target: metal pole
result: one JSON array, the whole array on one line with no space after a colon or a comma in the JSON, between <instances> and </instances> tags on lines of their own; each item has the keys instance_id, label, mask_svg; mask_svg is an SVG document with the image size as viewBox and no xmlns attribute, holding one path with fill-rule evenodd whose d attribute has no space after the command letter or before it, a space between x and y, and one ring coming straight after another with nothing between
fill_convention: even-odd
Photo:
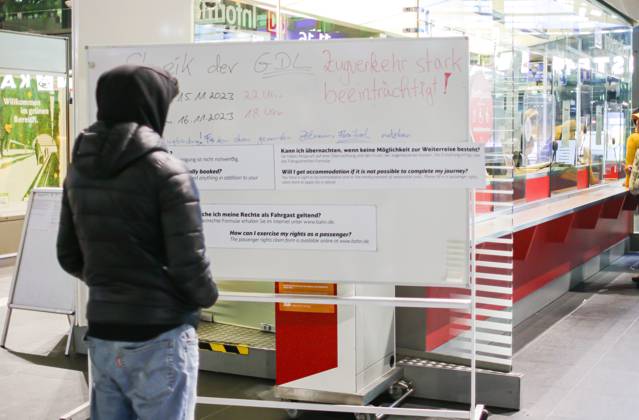
<instances>
[{"instance_id":1,"label":"metal pole","mask_svg":"<svg viewBox=\"0 0 639 420\"><path fill-rule=\"evenodd\" d=\"M69 331L67 335L67 341L65 351L65 356L69 356L70 348L73 337L73 333L75 321L75 316L71 314L68 318L70 326L69 327Z\"/></svg>"},{"instance_id":2,"label":"metal pole","mask_svg":"<svg viewBox=\"0 0 639 420\"><path fill-rule=\"evenodd\" d=\"M276 15L276 40L282 40L282 33L281 29L282 25L281 18L281 0L278 0L277 4Z\"/></svg>"},{"instance_id":3,"label":"metal pole","mask_svg":"<svg viewBox=\"0 0 639 420\"><path fill-rule=\"evenodd\" d=\"M634 67L633 65L634 70L632 76L632 107L634 108L639 107L639 26L635 26L633 29L632 46L633 54L631 58L633 61Z\"/></svg>"},{"instance_id":4,"label":"metal pole","mask_svg":"<svg viewBox=\"0 0 639 420\"><path fill-rule=\"evenodd\" d=\"M476 254L475 231L475 198L474 189L470 189L470 204L471 208L470 215L470 223L471 267L471 339L471 381L470 406L471 420L476 407L476 353L477 349L476 324Z\"/></svg>"},{"instance_id":5,"label":"metal pole","mask_svg":"<svg viewBox=\"0 0 639 420\"><path fill-rule=\"evenodd\" d=\"M419 38L420 38L420 0L417 0L416 5L416 37Z\"/></svg>"},{"instance_id":6,"label":"metal pole","mask_svg":"<svg viewBox=\"0 0 639 420\"><path fill-rule=\"evenodd\" d=\"M5 346L12 310L12 306L14 299L15 292L18 279L18 274L20 267L23 249L31 210L33 203L34 191L31 191L26 214L24 219L19 248L13 272L13 276L10 290L7 303L7 311L5 318L2 336L0 340L0 347L5 348Z\"/></svg>"},{"instance_id":7,"label":"metal pole","mask_svg":"<svg viewBox=\"0 0 639 420\"><path fill-rule=\"evenodd\" d=\"M7 313L5 314L5 318L2 332L2 336L0 342L0 347L5 348L5 345L9 327L12 310L9 303L7 303Z\"/></svg>"}]
</instances>

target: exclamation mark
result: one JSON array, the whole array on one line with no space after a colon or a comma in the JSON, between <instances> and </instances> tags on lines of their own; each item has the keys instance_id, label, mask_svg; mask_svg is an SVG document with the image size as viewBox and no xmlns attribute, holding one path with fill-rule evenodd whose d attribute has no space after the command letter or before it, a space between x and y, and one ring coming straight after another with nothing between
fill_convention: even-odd
<instances>
[{"instance_id":1,"label":"exclamation mark","mask_svg":"<svg viewBox=\"0 0 639 420\"><path fill-rule=\"evenodd\" d=\"M448 93L447 92L448 81L450 77L453 74L450 72L446 72L444 73L445 79L445 83L444 94Z\"/></svg>"}]
</instances>

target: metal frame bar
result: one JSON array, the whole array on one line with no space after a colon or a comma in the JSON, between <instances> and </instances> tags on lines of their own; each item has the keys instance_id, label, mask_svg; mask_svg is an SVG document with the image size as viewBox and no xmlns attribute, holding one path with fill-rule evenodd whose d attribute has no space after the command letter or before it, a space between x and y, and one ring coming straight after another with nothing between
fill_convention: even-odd
<instances>
[{"instance_id":1,"label":"metal frame bar","mask_svg":"<svg viewBox=\"0 0 639 420\"><path fill-rule=\"evenodd\" d=\"M373 297L363 296L334 296L300 295L265 293L245 293L241 292L231 293L226 293L222 292L219 296L218 301L250 302L271 303L293 303L316 304L376 304L382 306L388 306L410 308L464 309L469 309L472 305L471 299L416 298Z\"/></svg>"},{"instance_id":2,"label":"metal frame bar","mask_svg":"<svg viewBox=\"0 0 639 420\"><path fill-rule=\"evenodd\" d=\"M69 356L71 344L72 342L73 334L75 322L75 315L68 315L67 318L69 322L69 331L67 335L67 341L65 349L65 356Z\"/></svg>"},{"instance_id":3,"label":"metal frame bar","mask_svg":"<svg viewBox=\"0 0 639 420\"><path fill-rule=\"evenodd\" d=\"M17 305L13 304L16 288L19 270L22 262L22 255L32 207L34 195L39 192L42 193L56 193L60 191L60 188L36 188L31 191L21 234L20 247L17 254L15 267L13 273L10 290L7 303L7 310L4 320L2 334L0 337L0 347L5 348L12 312L15 309L57 314L66 315L69 320L70 324L69 332L67 334L67 342L65 348L65 356L69 356L71 343L73 334L73 328L75 320L75 310L68 310L50 309L37 307L33 307L25 305ZM76 303L74 299L74 307Z\"/></svg>"},{"instance_id":4,"label":"metal frame bar","mask_svg":"<svg viewBox=\"0 0 639 420\"><path fill-rule=\"evenodd\" d=\"M472 412L476 407L476 402L477 394L476 390L477 384L477 322L476 318L477 312L477 289L476 285L477 275L476 270L477 266L476 255L475 220L476 207L475 198L475 190L470 188L469 192L470 212L469 224L471 258L470 283L470 299L471 303L470 307L471 327L471 354L470 367L471 371L470 392L470 397L471 419L474 417Z\"/></svg>"},{"instance_id":5,"label":"metal frame bar","mask_svg":"<svg viewBox=\"0 0 639 420\"><path fill-rule=\"evenodd\" d=\"M197 397L197 403L205 405L213 405L247 407L278 409L294 409L304 411L312 411L346 413L379 414L396 416L431 417L475 420L475 410L468 411L464 410L432 409L387 407L373 406L338 405L296 402L285 402L275 401L206 397Z\"/></svg>"},{"instance_id":6,"label":"metal frame bar","mask_svg":"<svg viewBox=\"0 0 639 420\"><path fill-rule=\"evenodd\" d=\"M342 405L280 401L205 397L197 396L197 403L207 405L224 405L244 407L291 409L313 411L352 413L422 417L432 417L475 420L480 418L483 411L483 406L475 404L476 369L474 299L473 287L471 290L471 299L421 299L399 298L361 297L335 297L331 298L312 295L286 295L254 293L236 293L220 294L219 300L236 301L310 303L353 304L384 304L395 307L471 309L473 350L471 357L471 410L422 409L372 406ZM85 403L71 412L77 415L83 406L85 411L89 403ZM91 371L90 354L88 353L89 374ZM62 420L73 420L75 417L61 417ZM474 236L471 229L471 244L474 244ZM89 386L91 386L91 375L89 375Z\"/></svg>"},{"instance_id":7,"label":"metal frame bar","mask_svg":"<svg viewBox=\"0 0 639 420\"><path fill-rule=\"evenodd\" d=\"M0 340L0 347L5 348L6 340L13 308L12 303L14 299L19 269L22 258L22 253L28 225L29 217L33 204L33 198L34 192L32 189L27 207L20 240L20 246L17 254L15 266L13 273L10 290L7 303L7 310L5 317L2 334Z\"/></svg>"},{"instance_id":8,"label":"metal frame bar","mask_svg":"<svg viewBox=\"0 0 639 420\"><path fill-rule=\"evenodd\" d=\"M88 401L64 414L60 416L60 420L77 420L81 419L84 420L90 417L89 416L88 413L90 409L90 401Z\"/></svg>"}]
</instances>

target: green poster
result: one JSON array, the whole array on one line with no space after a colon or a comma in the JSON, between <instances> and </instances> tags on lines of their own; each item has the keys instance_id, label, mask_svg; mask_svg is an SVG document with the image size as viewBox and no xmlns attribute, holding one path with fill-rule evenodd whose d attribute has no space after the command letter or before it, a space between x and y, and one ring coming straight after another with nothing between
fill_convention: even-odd
<instances>
[{"instance_id":1,"label":"green poster","mask_svg":"<svg viewBox=\"0 0 639 420\"><path fill-rule=\"evenodd\" d=\"M66 78L45 74L0 74L0 206L23 201L27 199L31 189L39 187L56 187L61 185L60 174L61 163L60 146L66 142L66 128L65 113L60 110L64 108L66 85Z\"/></svg>"}]
</instances>

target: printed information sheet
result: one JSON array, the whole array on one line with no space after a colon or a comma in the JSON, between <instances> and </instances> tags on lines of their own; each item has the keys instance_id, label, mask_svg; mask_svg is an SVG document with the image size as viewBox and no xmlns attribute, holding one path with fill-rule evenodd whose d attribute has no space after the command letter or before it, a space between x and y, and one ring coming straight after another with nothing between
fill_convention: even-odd
<instances>
[{"instance_id":1,"label":"printed information sheet","mask_svg":"<svg viewBox=\"0 0 639 420\"><path fill-rule=\"evenodd\" d=\"M203 146L177 147L173 149L173 153L185 162L200 190L274 190L274 182L273 149L271 145L254 145L252 146L219 146L211 147Z\"/></svg>"},{"instance_id":2,"label":"printed information sheet","mask_svg":"<svg viewBox=\"0 0 639 420\"><path fill-rule=\"evenodd\" d=\"M174 153L187 164L200 190L279 190L429 188L464 188L483 187L486 183L483 146L464 144L392 144L365 144L343 145L330 144L309 146L272 145L220 146L203 146L176 148Z\"/></svg>"},{"instance_id":3,"label":"printed information sheet","mask_svg":"<svg viewBox=\"0 0 639 420\"><path fill-rule=\"evenodd\" d=\"M463 188L484 187L486 183L484 152L483 146L464 144L393 144L329 145L298 147L288 146L276 146L276 185L278 189L383 189L406 188L445 188L456 187Z\"/></svg>"},{"instance_id":4,"label":"printed information sheet","mask_svg":"<svg viewBox=\"0 0 639 420\"><path fill-rule=\"evenodd\" d=\"M375 206L280 206L250 205L203 205L202 209L205 234L207 238L207 245L214 248L239 248L325 250L377 251L377 219Z\"/></svg>"}]
</instances>

